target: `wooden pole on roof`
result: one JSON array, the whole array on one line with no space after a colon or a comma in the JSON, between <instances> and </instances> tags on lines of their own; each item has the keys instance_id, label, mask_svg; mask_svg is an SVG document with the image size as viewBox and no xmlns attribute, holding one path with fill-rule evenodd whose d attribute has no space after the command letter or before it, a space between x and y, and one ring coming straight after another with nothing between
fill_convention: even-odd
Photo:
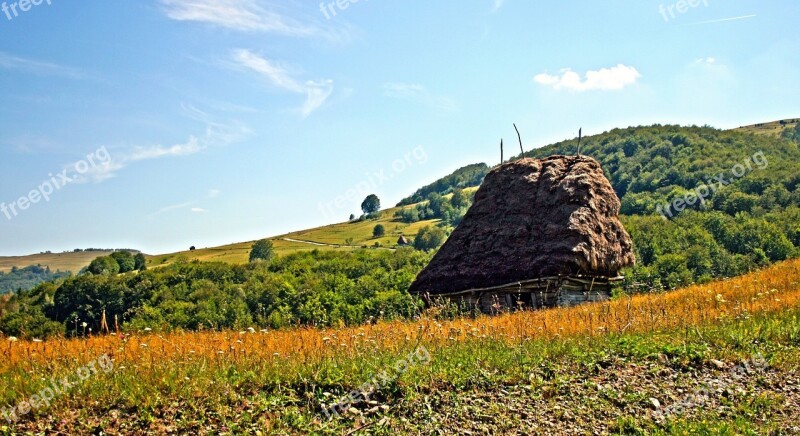
<instances>
[{"instance_id":1,"label":"wooden pole on roof","mask_svg":"<svg viewBox=\"0 0 800 436\"><path fill-rule=\"evenodd\" d=\"M503 141L502 137L500 143L501 159L500 164L502 164L504 160L503 145Z\"/></svg>"},{"instance_id":2,"label":"wooden pole on roof","mask_svg":"<svg viewBox=\"0 0 800 436\"><path fill-rule=\"evenodd\" d=\"M520 158L523 158L524 156L524 151L523 147L520 133L515 123L513 125L516 131L518 138L521 154Z\"/></svg>"},{"instance_id":3,"label":"wooden pole on roof","mask_svg":"<svg viewBox=\"0 0 800 436\"><path fill-rule=\"evenodd\" d=\"M577 150L577 157L580 158L580 151L582 136L582 128L580 128L579 131L579 136Z\"/></svg>"}]
</instances>

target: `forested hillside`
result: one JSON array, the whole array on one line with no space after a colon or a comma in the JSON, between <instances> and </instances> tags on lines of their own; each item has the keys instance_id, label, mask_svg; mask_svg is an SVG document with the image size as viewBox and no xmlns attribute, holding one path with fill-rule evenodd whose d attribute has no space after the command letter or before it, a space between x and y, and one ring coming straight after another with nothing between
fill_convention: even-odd
<instances>
[{"instance_id":1,"label":"forested hillside","mask_svg":"<svg viewBox=\"0 0 800 436\"><path fill-rule=\"evenodd\" d=\"M53 272L48 268L34 265L23 268L13 268L7 273L0 272L0 294L8 293L32 288L41 283L71 276L69 272L63 272L59 271Z\"/></svg>"},{"instance_id":2,"label":"forested hillside","mask_svg":"<svg viewBox=\"0 0 800 436\"><path fill-rule=\"evenodd\" d=\"M672 288L694 282L705 282L716 277L730 277L797 255L800 239L800 153L795 139L799 125L786 131L783 138L718 130L706 127L657 126L618 129L584 139L580 152L595 158L601 163L621 200L624 223L633 238L639 265L627 274L632 289ZM576 154L577 138L530 151L526 156L541 157L557 154Z\"/></svg>"},{"instance_id":3,"label":"forested hillside","mask_svg":"<svg viewBox=\"0 0 800 436\"><path fill-rule=\"evenodd\" d=\"M626 279L623 291L631 293L655 292L724 277L733 277L800 254L800 160L797 126L786 130L781 137L720 130L704 127L652 126L614 130L584 139L581 152L599 160L622 202L622 220L633 239L638 265L625 271ZM118 274L112 269L96 269L59 285L48 283L0 302L0 332L34 338L62 332L83 335L87 327L97 331L104 309L109 319L116 315L124 328L204 329L241 328L250 325L277 327L293 325L330 326L361 323L377 318L411 317L419 305L406 291L412 280L430 259L431 254L406 248L395 251L361 250L340 253L317 251L278 257L270 262L244 265L179 261L175 264L146 271ZM472 196L461 188L479 184L489 168L484 164L470 165L420 190L401 203L423 202L397 211L396 221L410 223L422 219L439 219L439 227L425 227L411 244L423 251L439 245L470 205ZM577 139L535 149L525 155L535 157L576 153Z\"/></svg>"}]
</instances>

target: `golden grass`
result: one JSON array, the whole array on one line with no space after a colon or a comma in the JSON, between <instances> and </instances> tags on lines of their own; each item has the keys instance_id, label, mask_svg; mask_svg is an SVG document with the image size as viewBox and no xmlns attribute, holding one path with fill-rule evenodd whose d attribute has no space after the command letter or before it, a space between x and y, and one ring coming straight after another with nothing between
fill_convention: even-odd
<instances>
[{"instance_id":1,"label":"golden grass","mask_svg":"<svg viewBox=\"0 0 800 436\"><path fill-rule=\"evenodd\" d=\"M779 137L786 128L793 127L797 124L790 122L796 119L789 119L787 120L782 120L788 122L785 124L781 124L781 120L777 121L756 124L737 128L731 130L738 132L745 133L749 133L766 136Z\"/></svg>"},{"instance_id":2,"label":"golden grass","mask_svg":"<svg viewBox=\"0 0 800 436\"><path fill-rule=\"evenodd\" d=\"M18 370L31 373L44 367L52 371L81 364L86 357L107 354L113 358L115 365L131 365L145 368L162 361L201 361L210 365L254 361L316 362L332 356L359 357L383 351L396 352L418 343L434 346L480 338L516 342L539 338L547 339L626 332L645 332L700 325L762 312L774 312L797 306L800 301L800 260L793 260L738 278L695 286L669 293L637 296L604 303L592 304L577 307L515 313L492 317L438 321L424 317L419 321L382 322L375 325L327 330L308 328L253 333L243 332L212 332L157 334L134 334L123 339L116 335L98 336L84 340L57 339L41 343L0 341L0 373Z\"/></svg>"},{"instance_id":3,"label":"golden grass","mask_svg":"<svg viewBox=\"0 0 800 436\"><path fill-rule=\"evenodd\" d=\"M52 271L69 271L76 273L89 264L95 258L101 256L109 255L112 251L93 251L89 252L77 252L61 253L39 254L24 256L20 256L0 257L0 271L5 272L10 271L15 266L20 268L33 265L49 266Z\"/></svg>"}]
</instances>

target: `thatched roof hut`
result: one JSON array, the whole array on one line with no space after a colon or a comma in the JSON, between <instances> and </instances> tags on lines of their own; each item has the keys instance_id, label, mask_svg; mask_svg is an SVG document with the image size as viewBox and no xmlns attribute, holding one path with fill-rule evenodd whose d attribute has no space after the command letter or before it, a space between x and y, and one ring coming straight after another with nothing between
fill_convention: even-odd
<instances>
[{"instance_id":1,"label":"thatched roof hut","mask_svg":"<svg viewBox=\"0 0 800 436\"><path fill-rule=\"evenodd\" d=\"M397 243L398 246L405 246L409 245L409 241L407 239L404 235L401 235L398 240Z\"/></svg>"},{"instance_id":2,"label":"thatched roof hut","mask_svg":"<svg viewBox=\"0 0 800 436\"><path fill-rule=\"evenodd\" d=\"M631 239L618 218L620 202L597 160L582 156L552 156L541 160L528 158L502 164L491 171L476 194L474 203L460 224L427 267L419 275L410 288L412 293L436 296L474 295L501 289L522 289L524 284L539 283L531 288L539 292L545 287L549 292L565 283L559 278L573 278L572 285L590 281L589 292L606 288L602 286L617 277L621 268L632 265L635 261ZM540 301L538 305L547 305L547 301Z\"/></svg>"}]
</instances>

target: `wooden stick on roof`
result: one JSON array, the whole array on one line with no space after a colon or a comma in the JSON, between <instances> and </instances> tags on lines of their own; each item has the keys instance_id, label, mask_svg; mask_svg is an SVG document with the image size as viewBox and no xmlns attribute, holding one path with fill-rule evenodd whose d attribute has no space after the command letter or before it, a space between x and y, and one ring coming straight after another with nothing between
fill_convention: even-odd
<instances>
[{"instance_id":1,"label":"wooden stick on roof","mask_svg":"<svg viewBox=\"0 0 800 436\"><path fill-rule=\"evenodd\" d=\"M515 123L513 124L517 134L519 142L521 153L520 159L524 157L524 151L523 147L520 133Z\"/></svg>"},{"instance_id":2,"label":"wooden stick on roof","mask_svg":"<svg viewBox=\"0 0 800 436\"><path fill-rule=\"evenodd\" d=\"M500 146L501 156L501 160L500 164L502 164L504 160L503 145L503 140L501 137Z\"/></svg>"},{"instance_id":3,"label":"wooden stick on roof","mask_svg":"<svg viewBox=\"0 0 800 436\"><path fill-rule=\"evenodd\" d=\"M580 157L580 151L582 136L582 128L580 128L579 131L579 136L577 150L577 157L581 158Z\"/></svg>"}]
</instances>

